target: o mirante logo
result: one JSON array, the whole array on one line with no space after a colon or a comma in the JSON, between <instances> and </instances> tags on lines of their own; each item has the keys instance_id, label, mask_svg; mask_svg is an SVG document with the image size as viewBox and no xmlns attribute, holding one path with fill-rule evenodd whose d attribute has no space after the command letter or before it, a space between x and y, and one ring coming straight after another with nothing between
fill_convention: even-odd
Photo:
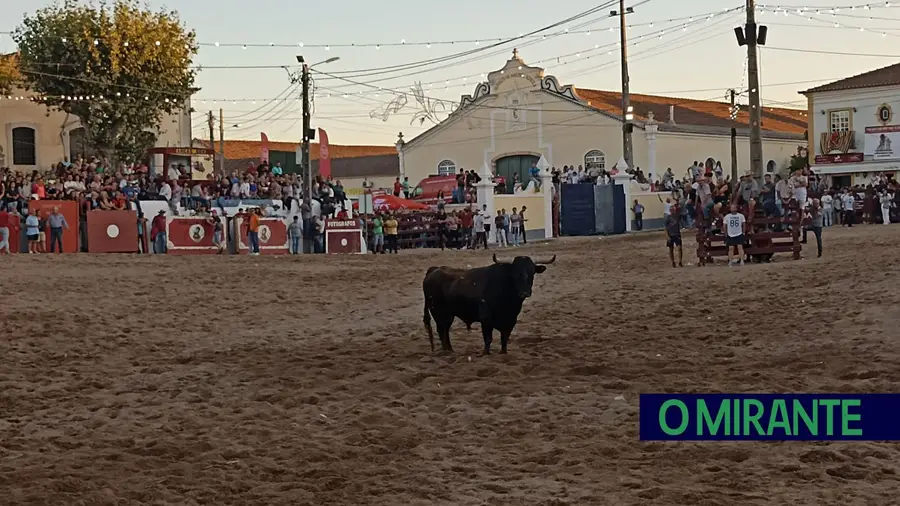
<instances>
[{"instance_id":1,"label":"o mirante logo","mask_svg":"<svg viewBox=\"0 0 900 506\"><path fill-rule=\"evenodd\" d=\"M900 395L895 394L641 394L640 399L640 440L900 440L900 425L895 422L900 414Z\"/></svg>"}]
</instances>

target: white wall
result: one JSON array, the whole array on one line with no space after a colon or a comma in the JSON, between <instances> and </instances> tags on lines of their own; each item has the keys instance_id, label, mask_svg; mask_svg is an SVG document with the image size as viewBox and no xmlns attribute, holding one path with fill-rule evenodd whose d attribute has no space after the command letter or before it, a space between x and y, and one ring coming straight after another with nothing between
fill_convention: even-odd
<instances>
[{"instance_id":1,"label":"white wall","mask_svg":"<svg viewBox=\"0 0 900 506\"><path fill-rule=\"evenodd\" d=\"M855 133L855 148L850 152L863 152L865 145L865 127L882 126L876 116L876 111L881 104L888 104L894 112L894 117L889 124L900 124L900 85L874 88L814 93L810 96L809 116L812 120L811 157L817 154L822 154L820 147L821 134L830 130L828 111L843 109L850 109L852 129Z\"/></svg>"}]
</instances>

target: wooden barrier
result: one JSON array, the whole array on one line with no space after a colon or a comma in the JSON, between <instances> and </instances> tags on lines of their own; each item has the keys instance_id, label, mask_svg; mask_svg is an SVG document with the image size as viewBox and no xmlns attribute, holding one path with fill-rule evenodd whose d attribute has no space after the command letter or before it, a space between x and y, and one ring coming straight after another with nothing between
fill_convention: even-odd
<instances>
[{"instance_id":1,"label":"wooden barrier","mask_svg":"<svg viewBox=\"0 0 900 506\"><path fill-rule=\"evenodd\" d=\"M60 213L64 216L69 228L64 230L62 240L62 252L67 253L75 253L79 251L79 228L78 205L76 201L46 200L32 200L28 202L28 209L30 214L39 215L46 220L54 208L58 208ZM50 242L51 238L49 222L44 231L46 236L45 251L50 252Z\"/></svg>"},{"instance_id":2,"label":"wooden barrier","mask_svg":"<svg viewBox=\"0 0 900 506\"><path fill-rule=\"evenodd\" d=\"M790 252L794 260L800 259L802 246L800 242L801 229L803 225L802 213L795 200L784 204L782 218L767 218L761 204L757 204L751 218L748 207L744 206L741 211L747 219L750 232L745 233L746 242L744 246L745 255L758 262L769 261L774 254ZM696 221L697 237L697 254L700 267L713 262L713 256L728 256L728 248L725 244L725 236L723 232L722 215L717 217L712 223L707 224L703 218L702 211L698 211L698 217ZM776 231L771 228L782 228L786 225L791 227L789 231Z\"/></svg>"},{"instance_id":3,"label":"wooden barrier","mask_svg":"<svg viewBox=\"0 0 900 506\"><path fill-rule=\"evenodd\" d=\"M261 255L284 254L289 253L289 240L286 226L282 218L272 217L261 217L259 231L259 251ZM239 214L232 220L236 247L236 254L245 255L250 253L249 240L249 221L246 214Z\"/></svg>"},{"instance_id":4,"label":"wooden barrier","mask_svg":"<svg viewBox=\"0 0 900 506\"><path fill-rule=\"evenodd\" d=\"M135 253L139 252L137 224L137 212L129 210L117 210L107 211L95 210L87 213L87 237L88 241L87 248L89 253Z\"/></svg>"},{"instance_id":5,"label":"wooden barrier","mask_svg":"<svg viewBox=\"0 0 900 506\"><path fill-rule=\"evenodd\" d=\"M326 253L331 254L360 254L366 251L363 247L362 227L358 220L354 219L351 220L327 219L325 229L325 241Z\"/></svg>"},{"instance_id":6,"label":"wooden barrier","mask_svg":"<svg viewBox=\"0 0 900 506\"><path fill-rule=\"evenodd\" d=\"M168 217L166 225L167 241L167 253L180 255L217 254L218 248L213 242L214 226L207 217Z\"/></svg>"}]
</instances>

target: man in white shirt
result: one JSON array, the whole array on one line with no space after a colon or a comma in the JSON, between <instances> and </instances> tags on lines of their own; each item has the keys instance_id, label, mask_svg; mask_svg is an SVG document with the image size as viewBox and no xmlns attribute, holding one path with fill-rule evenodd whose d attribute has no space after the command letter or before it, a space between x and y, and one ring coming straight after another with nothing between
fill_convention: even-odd
<instances>
[{"instance_id":1,"label":"man in white shirt","mask_svg":"<svg viewBox=\"0 0 900 506\"><path fill-rule=\"evenodd\" d=\"M890 209L892 200L892 196L885 189L880 197L880 204L883 221L883 224L888 225L890 224Z\"/></svg>"},{"instance_id":2,"label":"man in white shirt","mask_svg":"<svg viewBox=\"0 0 900 506\"><path fill-rule=\"evenodd\" d=\"M168 182L164 180L160 186L159 195L165 199L166 201L170 201L172 196L172 189Z\"/></svg>"},{"instance_id":3,"label":"man in white shirt","mask_svg":"<svg viewBox=\"0 0 900 506\"><path fill-rule=\"evenodd\" d=\"M832 226L834 217L833 216L834 211L833 204L834 200L830 193L825 193L821 198L822 211L823 215L823 226L828 227Z\"/></svg>"},{"instance_id":4,"label":"man in white shirt","mask_svg":"<svg viewBox=\"0 0 900 506\"><path fill-rule=\"evenodd\" d=\"M842 199L844 211L844 220L843 224L849 227L852 227L855 220L855 198L852 191L846 189Z\"/></svg>"},{"instance_id":5,"label":"man in white shirt","mask_svg":"<svg viewBox=\"0 0 900 506\"><path fill-rule=\"evenodd\" d=\"M734 257L736 252L740 265L744 265L744 252L743 247L745 240L744 232L746 221L744 215L738 212L738 206L735 204L731 204L731 211L724 219L724 223L726 230L726 235L725 242L728 254L729 266L734 265Z\"/></svg>"}]
</instances>

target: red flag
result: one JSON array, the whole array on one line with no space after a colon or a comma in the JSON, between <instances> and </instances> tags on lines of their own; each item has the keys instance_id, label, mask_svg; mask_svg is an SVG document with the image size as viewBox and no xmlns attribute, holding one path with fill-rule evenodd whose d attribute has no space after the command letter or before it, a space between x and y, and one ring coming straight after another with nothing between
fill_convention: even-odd
<instances>
[{"instance_id":1,"label":"red flag","mask_svg":"<svg viewBox=\"0 0 900 506\"><path fill-rule=\"evenodd\" d=\"M261 145L260 162L269 162L269 144L268 139L265 133L261 133Z\"/></svg>"},{"instance_id":2,"label":"red flag","mask_svg":"<svg viewBox=\"0 0 900 506\"><path fill-rule=\"evenodd\" d=\"M331 175L331 161L329 149L328 138L326 131L321 128L318 129L320 139L319 142L319 173L323 180L327 180Z\"/></svg>"}]
</instances>

